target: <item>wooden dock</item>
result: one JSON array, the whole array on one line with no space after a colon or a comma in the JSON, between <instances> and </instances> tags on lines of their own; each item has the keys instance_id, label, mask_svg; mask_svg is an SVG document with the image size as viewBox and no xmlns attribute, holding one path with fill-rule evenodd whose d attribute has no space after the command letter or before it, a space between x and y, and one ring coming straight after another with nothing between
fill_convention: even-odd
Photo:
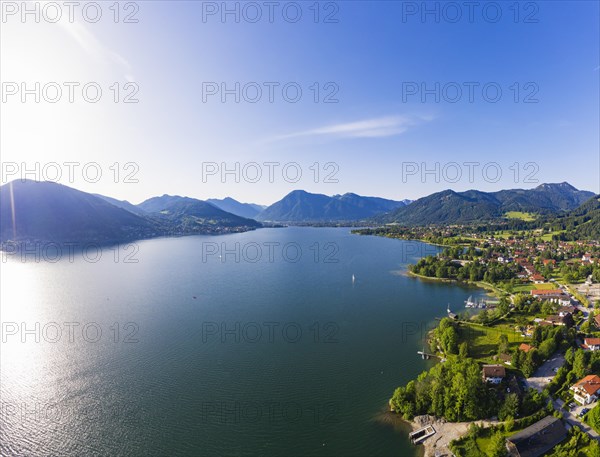
<instances>
[{"instance_id":1,"label":"wooden dock","mask_svg":"<svg viewBox=\"0 0 600 457\"><path fill-rule=\"evenodd\" d=\"M408 434L410 439L413 444L418 444L436 433L435 429L430 425L425 427Z\"/></svg>"},{"instance_id":2,"label":"wooden dock","mask_svg":"<svg viewBox=\"0 0 600 457\"><path fill-rule=\"evenodd\" d=\"M424 352L425 351L417 351L417 354L421 355L424 360L426 360L432 357L439 358L441 359L441 357L437 355Z\"/></svg>"}]
</instances>

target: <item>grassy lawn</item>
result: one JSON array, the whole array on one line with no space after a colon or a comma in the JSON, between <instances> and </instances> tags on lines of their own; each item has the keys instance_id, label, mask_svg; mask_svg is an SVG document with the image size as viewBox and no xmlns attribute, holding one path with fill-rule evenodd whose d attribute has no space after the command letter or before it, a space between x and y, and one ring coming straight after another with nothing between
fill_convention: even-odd
<instances>
[{"instance_id":1,"label":"grassy lawn","mask_svg":"<svg viewBox=\"0 0 600 457\"><path fill-rule=\"evenodd\" d=\"M475 439L475 448L471 448L468 452L465 447L465 443L463 443L457 447L458 455L463 455L467 457L486 457L490 455L491 450L492 438L491 440L492 434L489 429L484 429L481 435ZM510 432L502 432L502 435L507 438L516 433L521 429L517 430L514 430Z\"/></svg>"},{"instance_id":2,"label":"grassy lawn","mask_svg":"<svg viewBox=\"0 0 600 457\"><path fill-rule=\"evenodd\" d=\"M532 290L536 289L536 285L532 284L527 284L523 285L516 286L513 288L513 292L517 293L518 292L523 292L528 293Z\"/></svg>"},{"instance_id":3,"label":"grassy lawn","mask_svg":"<svg viewBox=\"0 0 600 457\"><path fill-rule=\"evenodd\" d=\"M516 347L522 343L530 340L524 337L518 332L514 330L514 324L503 322L490 327L469 323L460 322L459 342L467 341L470 357L480 361L487 361L492 362L494 357L497 353L500 335L504 334L507 336L509 344L511 348Z\"/></svg>"},{"instance_id":4,"label":"grassy lawn","mask_svg":"<svg viewBox=\"0 0 600 457\"><path fill-rule=\"evenodd\" d=\"M505 217L509 219L519 219L525 221L533 221L537 219L537 217L535 214L526 212L511 211L511 212L506 212Z\"/></svg>"}]
</instances>

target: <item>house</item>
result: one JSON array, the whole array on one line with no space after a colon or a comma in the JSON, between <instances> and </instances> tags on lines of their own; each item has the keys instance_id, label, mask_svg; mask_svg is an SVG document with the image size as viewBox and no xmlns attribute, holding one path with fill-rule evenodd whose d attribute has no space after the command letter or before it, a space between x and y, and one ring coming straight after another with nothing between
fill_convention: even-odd
<instances>
[{"instance_id":1,"label":"house","mask_svg":"<svg viewBox=\"0 0 600 457\"><path fill-rule=\"evenodd\" d=\"M559 316L563 317L567 314L571 314L572 315L578 312L579 310L573 306L561 306L558 311Z\"/></svg>"},{"instance_id":2,"label":"house","mask_svg":"<svg viewBox=\"0 0 600 457\"><path fill-rule=\"evenodd\" d=\"M561 420L552 416L548 416L543 419L515 434L509 437L506 445L510 456L517 457L539 457L546 453L564 440L567 436L567 432Z\"/></svg>"},{"instance_id":3,"label":"house","mask_svg":"<svg viewBox=\"0 0 600 457\"><path fill-rule=\"evenodd\" d=\"M501 353L503 354L499 354L498 357L503 363L507 365L511 365L512 363L512 356L509 354Z\"/></svg>"},{"instance_id":4,"label":"house","mask_svg":"<svg viewBox=\"0 0 600 457\"><path fill-rule=\"evenodd\" d=\"M530 279L536 284L541 284L546 282L545 277L538 273L531 275Z\"/></svg>"},{"instance_id":5,"label":"house","mask_svg":"<svg viewBox=\"0 0 600 457\"><path fill-rule=\"evenodd\" d=\"M600 314L595 316L594 315L594 319L596 326L596 327L600 328Z\"/></svg>"},{"instance_id":6,"label":"house","mask_svg":"<svg viewBox=\"0 0 600 457\"><path fill-rule=\"evenodd\" d=\"M532 290L531 295L537 298L560 304L562 306L569 306L571 303L571 298L560 289L543 289L541 290Z\"/></svg>"},{"instance_id":7,"label":"house","mask_svg":"<svg viewBox=\"0 0 600 457\"><path fill-rule=\"evenodd\" d=\"M562 307L568 307L571 303L571 297L566 294L562 293L560 294L543 296L542 299L548 301L559 304Z\"/></svg>"},{"instance_id":8,"label":"house","mask_svg":"<svg viewBox=\"0 0 600 457\"><path fill-rule=\"evenodd\" d=\"M570 313L566 313L564 316L556 315L552 315L547 317L544 322L547 324L555 325L560 326L572 326L574 322L572 317Z\"/></svg>"},{"instance_id":9,"label":"house","mask_svg":"<svg viewBox=\"0 0 600 457\"><path fill-rule=\"evenodd\" d=\"M592 351L600 350L600 338L585 338L584 340L584 344L586 348Z\"/></svg>"},{"instance_id":10,"label":"house","mask_svg":"<svg viewBox=\"0 0 600 457\"><path fill-rule=\"evenodd\" d=\"M551 295L560 295L564 292L560 289L535 289L530 292L532 296L537 297L541 297Z\"/></svg>"},{"instance_id":11,"label":"house","mask_svg":"<svg viewBox=\"0 0 600 457\"><path fill-rule=\"evenodd\" d=\"M556 261L553 259L544 259L543 262L544 266L545 266L549 265L554 266L556 265Z\"/></svg>"},{"instance_id":12,"label":"house","mask_svg":"<svg viewBox=\"0 0 600 457\"><path fill-rule=\"evenodd\" d=\"M504 366L500 365L484 365L482 370L483 380L486 382L494 384L499 384L506 376L506 371Z\"/></svg>"},{"instance_id":13,"label":"house","mask_svg":"<svg viewBox=\"0 0 600 457\"><path fill-rule=\"evenodd\" d=\"M596 375L588 375L578 382L569 388L574 392L574 399L581 404L584 405L590 404L598 398L598 393L600 390L600 377Z\"/></svg>"},{"instance_id":14,"label":"house","mask_svg":"<svg viewBox=\"0 0 600 457\"><path fill-rule=\"evenodd\" d=\"M521 343L520 347L519 345L519 350L523 351L523 352L527 353L531 350L535 348L534 347L530 345L525 343Z\"/></svg>"}]
</instances>

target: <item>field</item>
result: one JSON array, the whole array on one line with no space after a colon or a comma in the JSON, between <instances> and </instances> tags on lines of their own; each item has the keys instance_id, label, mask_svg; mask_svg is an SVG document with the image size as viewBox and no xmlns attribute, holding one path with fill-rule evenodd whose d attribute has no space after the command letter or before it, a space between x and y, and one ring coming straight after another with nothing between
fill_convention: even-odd
<instances>
[{"instance_id":1,"label":"field","mask_svg":"<svg viewBox=\"0 0 600 457\"><path fill-rule=\"evenodd\" d=\"M525 284L513 287L513 292L528 293L534 290L548 290L557 289L558 287L557 285L550 283L546 283L542 284Z\"/></svg>"},{"instance_id":2,"label":"field","mask_svg":"<svg viewBox=\"0 0 600 457\"><path fill-rule=\"evenodd\" d=\"M523 342L530 340L517 332L511 324L507 323L498 324L492 327L484 326L478 324L461 322L459 329L459 340L461 343L466 341L469 348L469 356L480 361L493 362L493 358L497 353L500 335L506 334L511 349L521 344Z\"/></svg>"},{"instance_id":3,"label":"field","mask_svg":"<svg viewBox=\"0 0 600 457\"><path fill-rule=\"evenodd\" d=\"M536 220L537 218L536 214L525 212L512 211L507 213L506 212L505 217L509 219L519 219L527 222Z\"/></svg>"},{"instance_id":4,"label":"field","mask_svg":"<svg viewBox=\"0 0 600 457\"><path fill-rule=\"evenodd\" d=\"M503 231L498 231L493 234L495 238L506 239L510 238L511 236L526 237L538 237L545 241L552 241L552 237L555 235L558 235L565 232L565 230L556 231L542 234L541 232L537 230L533 232L529 231L521 231L505 230Z\"/></svg>"}]
</instances>

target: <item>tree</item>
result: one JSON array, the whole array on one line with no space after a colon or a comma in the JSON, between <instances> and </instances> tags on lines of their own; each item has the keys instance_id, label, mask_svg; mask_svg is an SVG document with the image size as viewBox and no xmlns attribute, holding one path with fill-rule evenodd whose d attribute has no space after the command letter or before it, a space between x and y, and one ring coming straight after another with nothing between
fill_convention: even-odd
<instances>
[{"instance_id":1,"label":"tree","mask_svg":"<svg viewBox=\"0 0 600 457\"><path fill-rule=\"evenodd\" d=\"M577 350L574 357L573 366L573 370L572 370L575 375L577 379L581 379L586 375L588 371L588 367L586 353L582 350Z\"/></svg>"},{"instance_id":2,"label":"tree","mask_svg":"<svg viewBox=\"0 0 600 457\"><path fill-rule=\"evenodd\" d=\"M505 442L505 438L501 432L497 432L492 435L491 440L489 447L488 453L489 457L505 457L507 454L507 450Z\"/></svg>"},{"instance_id":3,"label":"tree","mask_svg":"<svg viewBox=\"0 0 600 457\"><path fill-rule=\"evenodd\" d=\"M469 355L468 347L468 343L466 342L464 342L459 345L459 358L463 359L468 357Z\"/></svg>"},{"instance_id":4,"label":"tree","mask_svg":"<svg viewBox=\"0 0 600 457\"><path fill-rule=\"evenodd\" d=\"M499 338L498 351L499 354L505 354L508 352L509 348L509 343L508 338L506 334L502 333Z\"/></svg>"},{"instance_id":5,"label":"tree","mask_svg":"<svg viewBox=\"0 0 600 457\"><path fill-rule=\"evenodd\" d=\"M524 362L526 356L524 352L518 349L513 352L513 353L511 361L511 364L514 368L519 369L521 368Z\"/></svg>"},{"instance_id":6,"label":"tree","mask_svg":"<svg viewBox=\"0 0 600 457\"><path fill-rule=\"evenodd\" d=\"M525 377L531 377L535 371L539 364L539 355L537 349L531 349L527 354L521 368Z\"/></svg>"},{"instance_id":7,"label":"tree","mask_svg":"<svg viewBox=\"0 0 600 457\"><path fill-rule=\"evenodd\" d=\"M458 351L458 335L454 327L451 326L444 329L440 336L440 343L442 348L446 354L456 354Z\"/></svg>"},{"instance_id":8,"label":"tree","mask_svg":"<svg viewBox=\"0 0 600 457\"><path fill-rule=\"evenodd\" d=\"M590 410L590 412L586 415L585 420L595 431L600 433L600 408L596 407L595 407Z\"/></svg>"},{"instance_id":9,"label":"tree","mask_svg":"<svg viewBox=\"0 0 600 457\"><path fill-rule=\"evenodd\" d=\"M519 406L519 398L517 394L512 393L507 395L501 408L498 415L499 420L504 421L510 417L514 418L518 414Z\"/></svg>"},{"instance_id":10,"label":"tree","mask_svg":"<svg viewBox=\"0 0 600 457\"><path fill-rule=\"evenodd\" d=\"M539 347L539 351L540 355L543 360L547 360L556 350L557 349L557 345L554 339L550 338L545 340L541 343Z\"/></svg>"}]
</instances>

